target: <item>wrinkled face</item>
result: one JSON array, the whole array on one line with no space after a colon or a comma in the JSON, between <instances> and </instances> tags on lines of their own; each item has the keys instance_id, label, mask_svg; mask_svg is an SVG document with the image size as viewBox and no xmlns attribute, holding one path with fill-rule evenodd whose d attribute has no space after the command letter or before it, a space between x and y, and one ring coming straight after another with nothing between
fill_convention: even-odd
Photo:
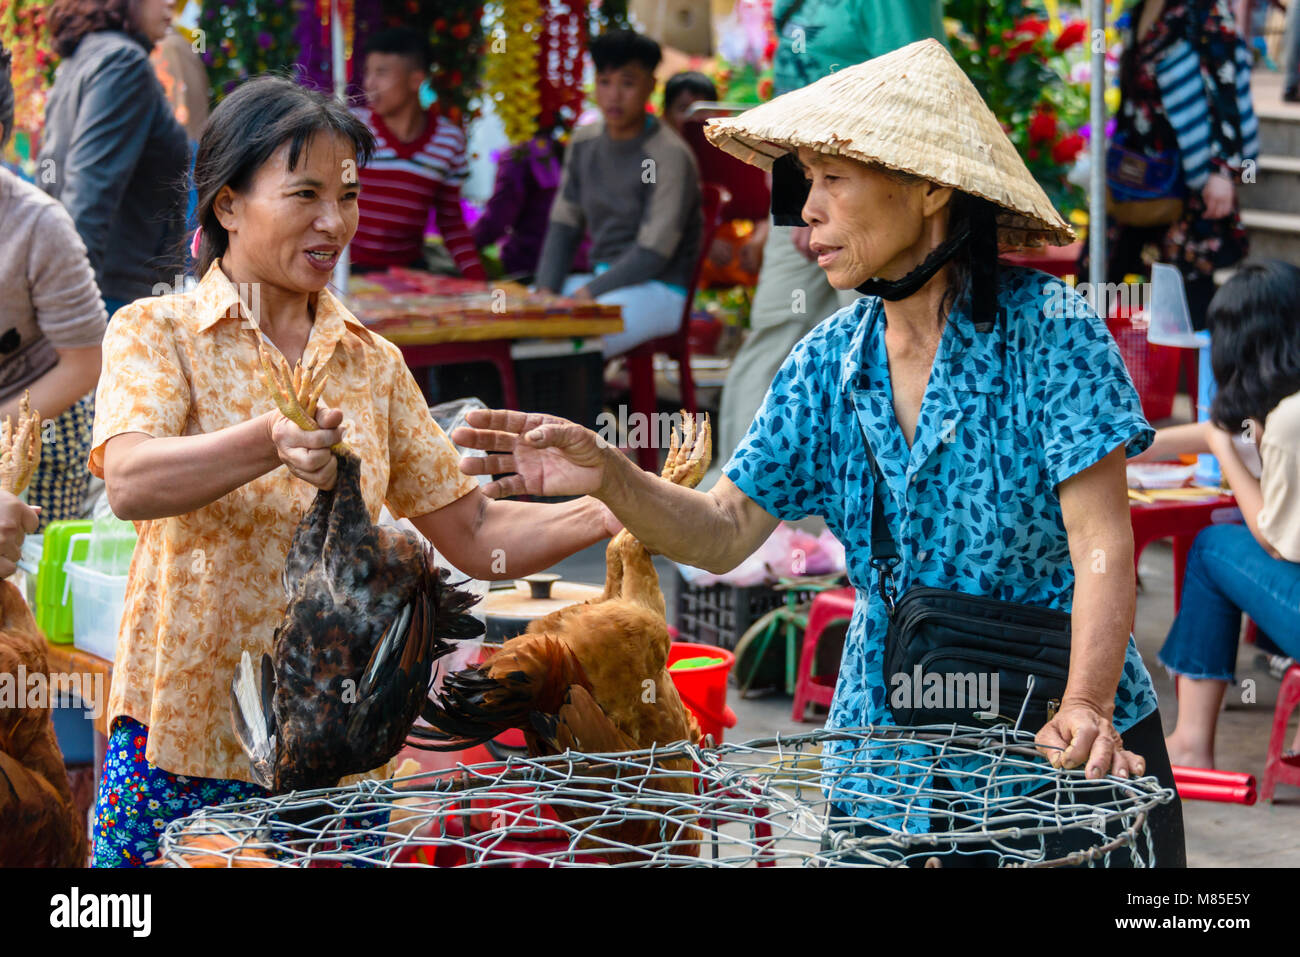
<instances>
[{"instance_id":1,"label":"wrinkled face","mask_svg":"<svg viewBox=\"0 0 1300 957\"><path fill-rule=\"evenodd\" d=\"M411 59L401 54L381 53L368 53L365 60L363 87L370 108L381 116L391 115L413 101L418 101L420 89L426 77L426 73L414 65Z\"/></svg>"},{"instance_id":2,"label":"wrinkled face","mask_svg":"<svg viewBox=\"0 0 1300 957\"><path fill-rule=\"evenodd\" d=\"M165 37L175 13L175 0L137 0L132 6L132 17L136 29L153 43L157 43Z\"/></svg>"},{"instance_id":3,"label":"wrinkled face","mask_svg":"<svg viewBox=\"0 0 1300 957\"><path fill-rule=\"evenodd\" d=\"M597 73L595 98L608 129L616 133L636 130L644 121L646 104L654 88L655 82L653 74L640 63L633 62Z\"/></svg>"},{"instance_id":4,"label":"wrinkled face","mask_svg":"<svg viewBox=\"0 0 1300 957\"><path fill-rule=\"evenodd\" d=\"M325 288L340 255L355 233L358 221L358 193L355 150L351 141L343 136L322 134L309 141L300 154L296 169L288 169L289 144L283 144L255 174L247 191L240 193L224 186L213 205L219 220L229 234L230 246L226 255L261 282L292 292L313 293Z\"/></svg>"},{"instance_id":5,"label":"wrinkled face","mask_svg":"<svg viewBox=\"0 0 1300 957\"><path fill-rule=\"evenodd\" d=\"M810 245L833 288L850 290L870 278L899 279L923 260L935 243L924 228L926 218L945 206L952 191L921 180L908 184L853 159L831 156L801 147L797 156L810 183L810 192L800 215L811 228Z\"/></svg>"}]
</instances>

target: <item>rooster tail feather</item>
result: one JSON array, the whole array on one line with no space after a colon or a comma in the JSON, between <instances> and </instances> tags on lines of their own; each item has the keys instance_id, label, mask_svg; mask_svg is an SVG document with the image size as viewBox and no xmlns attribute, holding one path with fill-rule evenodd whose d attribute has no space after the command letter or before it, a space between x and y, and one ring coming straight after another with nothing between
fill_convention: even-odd
<instances>
[{"instance_id":1,"label":"rooster tail feather","mask_svg":"<svg viewBox=\"0 0 1300 957\"><path fill-rule=\"evenodd\" d=\"M507 688L488 674L486 669L471 668L445 676L441 692L423 702L421 715L431 728L413 727L410 735L429 744L415 746L433 750L451 750L483 743L525 720L530 701L522 695L512 702ZM445 748L433 747L437 743L446 744Z\"/></svg>"},{"instance_id":2,"label":"rooster tail feather","mask_svg":"<svg viewBox=\"0 0 1300 957\"><path fill-rule=\"evenodd\" d=\"M231 711L233 728L236 736L249 758L251 771L257 783L268 790L273 789L276 746L273 704L275 679L270 657L264 654L261 659L261 677L255 675L250 654L244 649L231 682Z\"/></svg>"},{"instance_id":3,"label":"rooster tail feather","mask_svg":"<svg viewBox=\"0 0 1300 957\"><path fill-rule=\"evenodd\" d=\"M433 581L435 616L435 632L440 640L450 641L470 639L480 637L486 631L483 622L469 613L469 609L479 602L480 597L470 592L459 589L450 580L449 570L439 567Z\"/></svg>"}]
</instances>

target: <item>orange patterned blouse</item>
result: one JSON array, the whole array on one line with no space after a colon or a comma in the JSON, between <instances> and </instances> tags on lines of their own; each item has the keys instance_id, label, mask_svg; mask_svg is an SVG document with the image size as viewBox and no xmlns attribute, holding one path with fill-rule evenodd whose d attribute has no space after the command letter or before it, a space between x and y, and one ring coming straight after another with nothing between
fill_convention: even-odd
<instances>
[{"instance_id":1,"label":"orange patterned blouse","mask_svg":"<svg viewBox=\"0 0 1300 957\"><path fill-rule=\"evenodd\" d=\"M149 726L147 759L174 774L252 781L247 759L231 729L229 685L243 649L256 660L271 649L273 634L287 607L280 576L295 527L318 491L281 466L202 508L179 516L136 523L139 539L131 565L108 705L108 721L125 714ZM89 468L102 478L105 442L118 434L137 432L156 437L202 434L235 425L275 408L260 374L257 345L260 334L239 293L216 263L193 292L139 300L118 311L105 334ZM457 452L429 414L427 405L395 345L368 331L329 291L321 292L303 364L327 355L329 382L321 401L344 412L345 439L363 460L362 491L374 520L384 502L399 516L421 516L449 504L478 487L474 479L459 472ZM264 339L277 362L286 360Z\"/></svg>"}]
</instances>

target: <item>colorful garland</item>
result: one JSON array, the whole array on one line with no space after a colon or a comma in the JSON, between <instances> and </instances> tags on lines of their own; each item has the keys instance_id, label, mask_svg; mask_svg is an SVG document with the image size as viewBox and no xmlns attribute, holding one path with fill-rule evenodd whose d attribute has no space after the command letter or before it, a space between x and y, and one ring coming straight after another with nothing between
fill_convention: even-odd
<instances>
[{"instance_id":1,"label":"colorful garland","mask_svg":"<svg viewBox=\"0 0 1300 957\"><path fill-rule=\"evenodd\" d=\"M581 112L584 98L583 79L587 32L584 5L578 0L550 0L542 23L536 68L540 89L539 129L548 129L555 126L570 127Z\"/></svg>"},{"instance_id":2,"label":"colorful garland","mask_svg":"<svg viewBox=\"0 0 1300 957\"><path fill-rule=\"evenodd\" d=\"M435 5L436 13L430 26L428 20L417 21L429 26L433 65L431 84L436 94L439 110L453 122L459 124L478 116L478 110L470 108L475 93L484 51L484 40L482 24L484 10L482 0L439 0Z\"/></svg>"},{"instance_id":3,"label":"colorful garland","mask_svg":"<svg viewBox=\"0 0 1300 957\"><path fill-rule=\"evenodd\" d=\"M15 98L14 127L6 153L26 166L32 161L30 137L38 133L43 124L46 93L52 80L56 57L50 45L45 23L47 2L43 0L9 0L0 9L0 40L12 56L11 75Z\"/></svg>"},{"instance_id":4,"label":"colorful garland","mask_svg":"<svg viewBox=\"0 0 1300 957\"><path fill-rule=\"evenodd\" d=\"M539 0L505 0L488 40L488 51L484 64L483 87L503 125L509 143L520 143L531 139L537 132L541 101L538 79L542 10Z\"/></svg>"},{"instance_id":5,"label":"colorful garland","mask_svg":"<svg viewBox=\"0 0 1300 957\"><path fill-rule=\"evenodd\" d=\"M250 0L236 4L215 0L202 0L198 24L205 42L200 52L207 69L215 100L219 100L245 78L269 71L285 72L294 65L299 51L294 35L302 6L301 0Z\"/></svg>"}]
</instances>

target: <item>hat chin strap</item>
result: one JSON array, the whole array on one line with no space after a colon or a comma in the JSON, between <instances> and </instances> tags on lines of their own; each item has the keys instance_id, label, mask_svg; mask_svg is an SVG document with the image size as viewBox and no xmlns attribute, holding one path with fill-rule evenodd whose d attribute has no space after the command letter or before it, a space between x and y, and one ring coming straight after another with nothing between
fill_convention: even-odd
<instances>
[{"instance_id":1,"label":"hat chin strap","mask_svg":"<svg viewBox=\"0 0 1300 957\"><path fill-rule=\"evenodd\" d=\"M888 280L880 278L871 278L854 288L863 295L876 296L887 301L898 301L912 296L928 283L931 278L957 254L970 238L971 233L969 223L964 223L957 233L935 248L922 263L898 280Z\"/></svg>"}]
</instances>

